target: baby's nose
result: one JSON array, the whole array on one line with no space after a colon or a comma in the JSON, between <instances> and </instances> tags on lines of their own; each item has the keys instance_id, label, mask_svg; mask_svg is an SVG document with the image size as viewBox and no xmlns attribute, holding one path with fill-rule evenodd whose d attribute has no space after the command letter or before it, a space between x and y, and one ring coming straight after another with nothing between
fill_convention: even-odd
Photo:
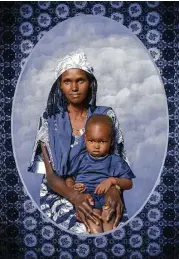
<instances>
[{"instance_id":1,"label":"baby's nose","mask_svg":"<svg viewBox=\"0 0 179 259\"><path fill-rule=\"evenodd\" d=\"M98 149L99 149L99 143L97 142L95 142L95 148Z\"/></svg>"}]
</instances>

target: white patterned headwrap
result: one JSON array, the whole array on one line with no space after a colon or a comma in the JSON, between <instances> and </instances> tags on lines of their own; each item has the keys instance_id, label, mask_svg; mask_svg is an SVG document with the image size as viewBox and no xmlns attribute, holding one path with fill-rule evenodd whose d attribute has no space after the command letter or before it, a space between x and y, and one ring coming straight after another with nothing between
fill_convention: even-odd
<instances>
[{"instance_id":1,"label":"white patterned headwrap","mask_svg":"<svg viewBox=\"0 0 179 259\"><path fill-rule=\"evenodd\" d=\"M78 68L83 70L91 74L93 74L93 69L90 63L87 62L87 58L85 54L82 52L71 55L68 55L63 58L59 63L55 71L55 77L56 79L64 72L69 69L74 68Z\"/></svg>"}]
</instances>

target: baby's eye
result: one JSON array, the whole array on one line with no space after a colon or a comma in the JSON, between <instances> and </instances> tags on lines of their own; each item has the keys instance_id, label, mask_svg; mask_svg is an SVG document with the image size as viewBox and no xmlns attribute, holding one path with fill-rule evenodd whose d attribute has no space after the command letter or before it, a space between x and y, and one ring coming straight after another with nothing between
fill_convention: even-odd
<instances>
[{"instance_id":1,"label":"baby's eye","mask_svg":"<svg viewBox=\"0 0 179 259\"><path fill-rule=\"evenodd\" d=\"M102 144L106 143L106 141L101 141Z\"/></svg>"}]
</instances>

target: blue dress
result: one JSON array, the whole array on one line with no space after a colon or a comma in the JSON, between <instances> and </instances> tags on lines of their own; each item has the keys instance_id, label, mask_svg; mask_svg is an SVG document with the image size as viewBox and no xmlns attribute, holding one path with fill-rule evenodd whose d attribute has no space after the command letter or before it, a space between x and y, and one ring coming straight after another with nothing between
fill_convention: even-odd
<instances>
[{"instance_id":1,"label":"blue dress","mask_svg":"<svg viewBox=\"0 0 179 259\"><path fill-rule=\"evenodd\" d=\"M97 208L101 210L105 203L104 194L95 194L94 191L98 184L110 177L116 177L120 178L131 179L135 177L129 166L126 161L122 159L119 155L111 154L107 155L104 157L97 158L93 157L85 150L78 155L70 162L70 166L68 174L74 177L75 182L83 183L86 188L86 193L90 193L94 200L94 208Z\"/></svg>"},{"instance_id":2,"label":"blue dress","mask_svg":"<svg viewBox=\"0 0 179 259\"><path fill-rule=\"evenodd\" d=\"M75 233L85 233L86 229L84 225L76 220L75 210L72 204L65 198L56 193L48 186L46 178L46 171L41 152L39 148L39 141L43 142L46 146L51 163L54 170L56 169L50 144L49 133L49 125L47 117L45 111L40 119L38 132L36 137L35 142L31 163L30 170L32 173L36 173L43 174L43 177L40 190L40 206L42 211L50 218L60 227L66 230L69 230ZM102 114L106 114L112 118L114 124L115 132L115 148L114 153L119 154L119 150L118 148L123 142L123 137L119 125L117 118L112 108L108 107L106 108L97 106L97 112ZM77 154L76 150L80 150L78 147L84 142L83 138L83 134L80 136L76 136L72 134L71 137L70 152ZM128 220L126 210L124 210L123 216L119 224L123 224L124 222ZM122 149L122 154L124 159L126 160L125 152Z\"/></svg>"}]
</instances>

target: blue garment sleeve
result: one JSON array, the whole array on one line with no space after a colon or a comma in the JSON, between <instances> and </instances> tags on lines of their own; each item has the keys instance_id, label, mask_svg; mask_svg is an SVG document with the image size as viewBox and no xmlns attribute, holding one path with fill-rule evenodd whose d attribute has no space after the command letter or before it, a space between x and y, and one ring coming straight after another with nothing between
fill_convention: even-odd
<instances>
[{"instance_id":1,"label":"blue garment sleeve","mask_svg":"<svg viewBox=\"0 0 179 259\"><path fill-rule=\"evenodd\" d=\"M113 171L113 177L116 177L130 179L135 178L135 176L131 169L130 168L128 164L125 160L122 159L116 163Z\"/></svg>"},{"instance_id":2,"label":"blue garment sleeve","mask_svg":"<svg viewBox=\"0 0 179 259\"><path fill-rule=\"evenodd\" d=\"M84 157L84 152L81 153L75 156L72 160L68 162L68 169L67 176L73 176L75 177L79 170L79 167Z\"/></svg>"},{"instance_id":3,"label":"blue garment sleeve","mask_svg":"<svg viewBox=\"0 0 179 259\"><path fill-rule=\"evenodd\" d=\"M37 134L35 140L32 157L31 160L29 168L28 166L28 171L33 173L42 174L46 174L45 165L43 160L43 156L41 151L40 142L43 142L45 145L47 149L49 156L49 158L53 163L51 153L49 148L48 131L47 115L46 111L41 115L37 130Z\"/></svg>"}]
</instances>

